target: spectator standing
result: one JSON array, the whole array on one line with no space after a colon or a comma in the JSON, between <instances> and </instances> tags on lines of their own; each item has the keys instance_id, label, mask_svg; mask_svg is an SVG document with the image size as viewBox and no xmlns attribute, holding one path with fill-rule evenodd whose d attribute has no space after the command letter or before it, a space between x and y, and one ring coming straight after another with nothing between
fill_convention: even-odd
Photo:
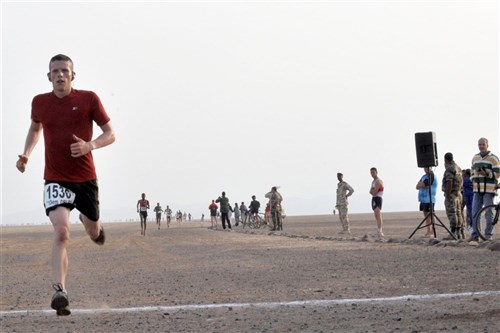
<instances>
[{"instance_id":1,"label":"spectator standing","mask_svg":"<svg viewBox=\"0 0 500 333\"><path fill-rule=\"evenodd\" d=\"M235 226L238 226L240 221L240 210L238 204L239 203L235 203L235 205L233 209L235 217Z\"/></svg>"},{"instance_id":2,"label":"spectator standing","mask_svg":"<svg viewBox=\"0 0 500 333\"><path fill-rule=\"evenodd\" d=\"M498 183L498 179L500 176L500 165L499 158L488 150L489 146L488 140L485 138L479 138L478 143L479 153L473 156L471 169L472 173L471 179L473 186L473 193L474 191L472 208L473 224L473 230L471 235L466 241L479 241L477 227L474 219L483 206L492 205ZM492 224L493 218L493 213L491 210L486 216L486 222L485 235L486 239L491 239L493 235L493 228Z\"/></svg>"},{"instance_id":3,"label":"spectator standing","mask_svg":"<svg viewBox=\"0 0 500 333\"><path fill-rule=\"evenodd\" d=\"M432 218L429 214L434 211L438 182L431 167L424 167L425 174L421 177L416 186L416 188L418 191L418 199L420 203L419 210L423 212L426 224L427 229L424 237L434 237L434 231L432 227Z\"/></svg>"},{"instance_id":4,"label":"spectator standing","mask_svg":"<svg viewBox=\"0 0 500 333\"><path fill-rule=\"evenodd\" d=\"M218 198L215 203L220 203L220 209L222 225L223 229L226 229L226 221L228 225L229 230L230 228L231 230L231 224L229 219L229 215L228 215L231 208L228 197L227 198L225 192L222 192L222 196L218 197Z\"/></svg>"},{"instance_id":5,"label":"spectator standing","mask_svg":"<svg viewBox=\"0 0 500 333\"><path fill-rule=\"evenodd\" d=\"M218 228L217 222L218 206L215 202L215 200L212 200L212 202L209 206L208 208L210 212L211 222L211 229Z\"/></svg>"},{"instance_id":6,"label":"spectator standing","mask_svg":"<svg viewBox=\"0 0 500 333\"><path fill-rule=\"evenodd\" d=\"M383 220L381 212L383 200L382 199L384 191L384 184L382 180L378 176L378 172L377 168L373 167L370 169L370 173L373 179L369 192L372 196L372 201L371 203L377 225L379 238L384 238L383 227Z\"/></svg>"},{"instance_id":7,"label":"spectator standing","mask_svg":"<svg viewBox=\"0 0 500 333\"><path fill-rule=\"evenodd\" d=\"M354 193L354 189L346 182L343 179L343 173L337 173L337 178L339 182L337 185L336 196L336 207L339 212L339 217L342 227L341 234L350 234L350 228L348 214L348 197ZM335 208L334 213L335 215Z\"/></svg>"},{"instance_id":8,"label":"spectator standing","mask_svg":"<svg viewBox=\"0 0 500 333\"><path fill-rule=\"evenodd\" d=\"M264 216L264 224L267 225L268 225L270 217L271 217L271 212L270 203L269 201L266 205Z\"/></svg>"},{"instance_id":9,"label":"spectator standing","mask_svg":"<svg viewBox=\"0 0 500 333\"><path fill-rule=\"evenodd\" d=\"M282 231L283 229L281 213L281 203L283 199L281 195L277 190L277 186L273 186L270 192L269 192L264 196L269 199L269 201L271 212L271 216L273 223L273 228L270 230L277 231Z\"/></svg>"},{"instance_id":10,"label":"spectator standing","mask_svg":"<svg viewBox=\"0 0 500 333\"><path fill-rule=\"evenodd\" d=\"M245 202L242 202L239 208L240 209L240 213L242 222L246 222L246 220L248 216L248 209L244 203Z\"/></svg>"},{"instance_id":11,"label":"spectator standing","mask_svg":"<svg viewBox=\"0 0 500 333\"><path fill-rule=\"evenodd\" d=\"M249 206L249 214L251 215L255 215L259 213L260 206L260 202L256 200L256 196L254 194L252 197L252 200Z\"/></svg>"},{"instance_id":12,"label":"spectator standing","mask_svg":"<svg viewBox=\"0 0 500 333\"><path fill-rule=\"evenodd\" d=\"M464 227L467 226L468 230L472 231L472 225L473 221L472 214L472 206L474 193L473 191L473 187L471 179L471 169L466 169L462 171L463 181L463 189L462 194L463 192L462 199L463 197L461 209L462 215L464 217L463 211L466 207L466 212L465 216L468 218L464 218Z\"/></svg>"},{"instance_id":13,"label":"spectator standing","mask_svg":"<svg viewBox=\"0 0 500 333\"><path fill-rule=\"evenodd\" d=\"M463 238L463 230L464 224L461 212L461 204L462 200L461 196L461 192L463 184L462 173L461 169L454 161L452 153L449 152L444 155L445 167L445 172L443 176L442 188L445 198L445 207L447 216L450 223L450 229L452 234L458 239ZM448 240L452 240L454 239L450 234L443 239Z\"/></svg>"}]
</instances>

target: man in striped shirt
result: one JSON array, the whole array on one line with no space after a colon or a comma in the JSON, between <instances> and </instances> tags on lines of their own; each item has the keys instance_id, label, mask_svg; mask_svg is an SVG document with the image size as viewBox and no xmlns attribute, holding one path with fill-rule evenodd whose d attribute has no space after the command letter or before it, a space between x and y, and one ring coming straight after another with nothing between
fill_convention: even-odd
<instances>
[{"instance_id":1,"label":"man in striped shirt","mask_svg":"<svg viewBox=\"0 0 500 333\"><path fill-rule=\"evenodd\" d=\"M488 150L488 140L485 138L479 138L478 143L479 153L474 156L472 160L472 175L471 179L473 184L473 190L474 192L472 208L472 216L475 218L480 209L484 206L492 204L500 175L500 163L499 158ZM493 230L492 221L493 216L491 215L486 217L486 225L485 236L487 239L491 239ZM471 235L468 239L468 241L478 241L478 235L476 223L473 220L473 230Z\"/></svg>"}]
</instances>

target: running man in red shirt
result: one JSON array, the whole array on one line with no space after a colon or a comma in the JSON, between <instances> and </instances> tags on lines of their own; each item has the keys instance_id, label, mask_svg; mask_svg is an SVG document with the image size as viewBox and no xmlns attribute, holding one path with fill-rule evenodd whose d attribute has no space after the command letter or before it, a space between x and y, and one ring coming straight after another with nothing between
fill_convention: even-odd
<instances>
[{"instance_id":1,"label":"running man in red shirt","mask_svg":"<svg viewBox=\"0 0 500 333\"><path fill-rule=\"evenodd\" d=\"M72 60L67 56L60 54L50 58L48 79L52 84L52 92L35 96L32 101L31 124L26 138L24 150L17 161L16 166L20 172L24 172L31 154L43 132L45 145L44 196L45 211L53 226L55 235L52 250L52 266L54 282L53 287L56 291L51 302L51 307L56 310L57 315L71 315L65 284L68 267L67 245L69 241L70 225L70 211L76 207L80 213L80 219L85 228L86 232L95 243L103 245L105 241L105 234L99 219L99 207L97 178L92 154L92 150L104 147L115 142L115 133L109 117L96 94L90 91L72 89L72 82L75 76ZM102 133L93 140L93 122L99 126Z\"/></svg>"}]
</instances>

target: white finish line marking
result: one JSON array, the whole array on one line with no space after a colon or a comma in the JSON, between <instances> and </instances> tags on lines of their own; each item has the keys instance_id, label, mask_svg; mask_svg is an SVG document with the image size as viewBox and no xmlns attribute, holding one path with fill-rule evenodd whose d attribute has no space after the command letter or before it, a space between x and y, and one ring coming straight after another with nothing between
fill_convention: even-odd
<instances>
[{"instance_id":1,"label":"white finish line marking","mask_svg":"<svg viewBox=\"0 0 500 333\"><path fill-rule=\"evenodd\" d=\"M354 303L376 303L405 301L416 300L414 301L474 297L500 296L500 291L482 291L480 292L469 292L457 293L435 294L411 295L377 298L360 298L348 299L326 300L311 300L299 301L277 302L237 303L207 304L198 304L171 306L149 306L139 307L117 308L78 309L72 309L72 314L88 314L111 313L127 313L150 312L164 312L189 311L224 308L272 308L288 306L322 307L327 306ZM33 315L54 315L54 309L48 310L24 310L0 311L0 316Z\"/></svg>"}]
</instances>

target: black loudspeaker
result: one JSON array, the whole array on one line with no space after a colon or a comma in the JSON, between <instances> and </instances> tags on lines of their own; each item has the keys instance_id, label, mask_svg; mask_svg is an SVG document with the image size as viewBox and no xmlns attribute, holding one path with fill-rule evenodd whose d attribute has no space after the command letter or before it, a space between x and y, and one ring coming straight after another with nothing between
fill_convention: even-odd
<instances>
[{"instance_id":1,"label":"black loudspeaker","mask_svg":"<svg viewBox=\"0 0 500 333\"><path fill-rule=\"evenodd\" d=\"M416 151L418 167L433 167L438 166L438 159L437 146L434 132L424 132L420 133L415 133L415 139Z\"/></svg>"}]
</instances>

